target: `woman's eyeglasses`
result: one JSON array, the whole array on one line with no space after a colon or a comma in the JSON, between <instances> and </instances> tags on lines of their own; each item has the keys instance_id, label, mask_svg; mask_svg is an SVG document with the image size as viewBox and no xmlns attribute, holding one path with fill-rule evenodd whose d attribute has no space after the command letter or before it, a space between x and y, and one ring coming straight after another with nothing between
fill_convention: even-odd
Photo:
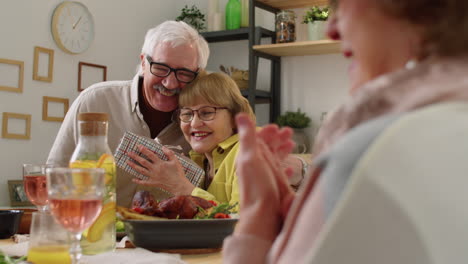
<instances>
[{"instance_id":1,"label":"woman's eyeglasses","mask_svg":"<svg viewBox=\"0 0 468 264\"><path fill-rule=\"evenodd\" d=\"M173 72L175 73L175 76L178 81L184 83L189 83L191 82L197 77L198 73L187 69L174 69L167 65L162 63L154 62L151 57L147 55L146 58L150 64L150 72L154 75L158 77L166 77L170 75L172 71Z\"/></svg>"},{"instance_id":2,"label":"woman's eyeglasses","mask_svg":"<svg viewBox=\"0 0 468 264\"><path fill-rule=\"evenodd\" d=\"M210 121L214 119L218 110L225 109L229 109L226 107L218 107L204 106L206 107L202 107L197 110L193 110L189 108L183 108L178 110L178 117L180 121L187 123L191 122L193 119L196 112L197 114L199 119L203 120L204 121Z\"/></svg>"}]
</instances>

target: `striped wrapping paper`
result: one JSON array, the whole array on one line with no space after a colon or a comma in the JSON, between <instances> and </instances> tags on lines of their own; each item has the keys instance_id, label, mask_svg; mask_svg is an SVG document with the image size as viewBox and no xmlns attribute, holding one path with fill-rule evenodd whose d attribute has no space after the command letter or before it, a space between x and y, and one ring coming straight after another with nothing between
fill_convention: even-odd
<instances>
[{"instance_id":1,"label":"striped wrapping paper","mask_svg":"<svg viewBox=\"0 0 468 264\"><path fill-rule=\"evenodd\" d=\"M146 159L148 158L138 150L137 146L141 145L151 150L162 160L168 160L162 149L162 145L156 142L155 140L126 131L116 151L115 158L117 166L139 179L144 180L149 178L136 171L127 164L127 161L130 160L138 164L139 163L132 159L126 154L129 152L134 152ZM184 156L180 153L174 152L176 156L181 163L184 169L185 175L187 178L194 186L201 187L204 180L205 175L203 170L189 158Z\"/></svg>"}]
</instances>

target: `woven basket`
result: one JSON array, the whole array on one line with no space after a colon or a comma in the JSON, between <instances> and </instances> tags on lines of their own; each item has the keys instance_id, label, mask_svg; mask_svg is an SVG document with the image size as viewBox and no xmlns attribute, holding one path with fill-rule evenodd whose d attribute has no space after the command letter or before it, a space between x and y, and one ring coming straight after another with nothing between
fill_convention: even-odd
<instances>
[{"instance_id":1,"label":"woven basket","mask_svg":"<svg viewBox=\"0 0 468 264\"><path fill-rule=\"evenodd\" d=\"M238 70L232 72L231 77L236 83L238 86L240 90L244 90L248 88L248 81L249 73L248 71Z\"/></svg>"}]
</instances>

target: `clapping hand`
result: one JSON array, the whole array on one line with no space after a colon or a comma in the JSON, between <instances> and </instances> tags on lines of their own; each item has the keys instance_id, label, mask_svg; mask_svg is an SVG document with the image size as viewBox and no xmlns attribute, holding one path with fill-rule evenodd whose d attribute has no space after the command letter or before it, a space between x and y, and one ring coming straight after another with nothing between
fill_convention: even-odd
<instances>
[{"instance_id":1,"label":"clapping hand","mask_svg":"<svg viewBox=\"0 0 468 264\"><path fill-rule=\"evenodd\" d=\"M240 150L237 156L236 163L240 189L240 199L241 213L242 217L236 230L236 233L241 233L255 235L268 240L274 240L280 229L285 216L294 197L294 193L288 182L288 177L293 171L289 168L284 170L281 165L281 161L286 158L294 146L294 144L290 138L293 131L289 128L279 128L275 125L269 125L257 132L253 120L252 122L246 114L239 114L236 117L240 140Z\"/></svg>"}]
</instances>

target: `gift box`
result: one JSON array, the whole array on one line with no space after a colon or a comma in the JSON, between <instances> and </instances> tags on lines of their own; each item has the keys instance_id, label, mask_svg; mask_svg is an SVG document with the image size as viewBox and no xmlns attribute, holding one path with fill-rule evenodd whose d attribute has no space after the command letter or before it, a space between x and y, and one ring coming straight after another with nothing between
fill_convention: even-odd
<instances>
[{"instance_id":1,"label":"gift box","mask_svg":"<svg viewBox=\"0 0 468 264\"><path fill-rule=\"evenodd\" d=\"M137 146L142 145L155 153L161 160L168 160L162 149L163 145L152 139L129 132L126 132L122 138L116 151L115 154L116 165L120 168L141 180L146 180L148 177L136 171L127 164L128 159L137 164L139 163L129 157L126 153L133 152L146 159L149 159L138 150ZM205 176L204 170L201 168L189 158L179 153L174 152L176 156L182 165L187 178L195 187L201 187ZM171 146L165 146L171 148Z\"/></svg>"}]
</instances>

